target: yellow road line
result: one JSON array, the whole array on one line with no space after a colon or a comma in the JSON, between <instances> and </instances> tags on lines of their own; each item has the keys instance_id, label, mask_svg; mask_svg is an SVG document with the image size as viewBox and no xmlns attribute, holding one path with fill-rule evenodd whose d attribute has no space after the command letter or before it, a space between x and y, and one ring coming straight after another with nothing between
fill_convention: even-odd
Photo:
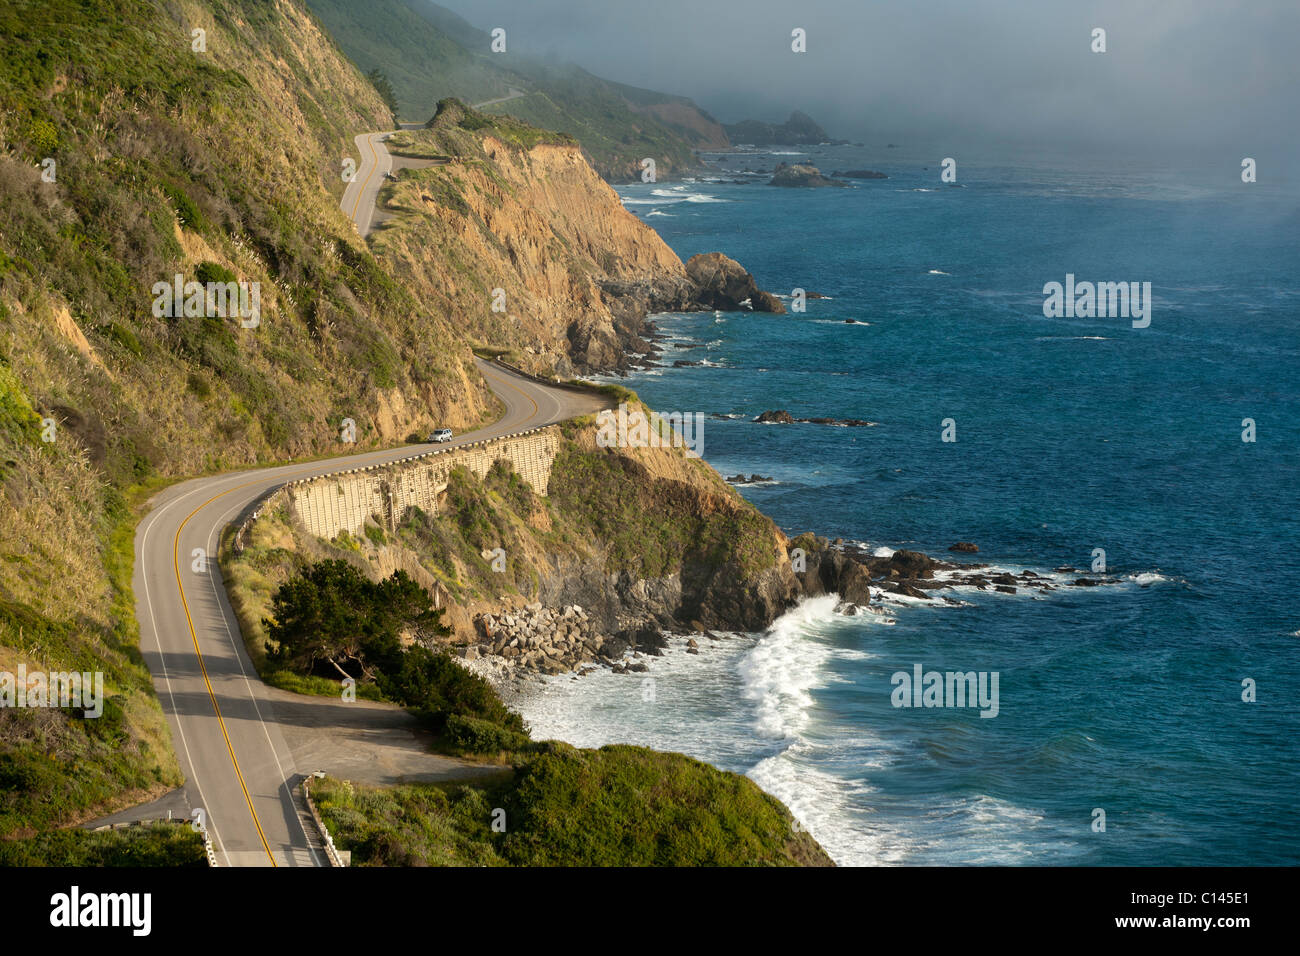
<instances>
[{"instance_id":1,"label":"yellow road line","mask_svg":"<svg viewBox=\"0 0 1300 956\"><path fill-rule=\"evenodd\" d=\"M214 501L223 496L248 485L257 483L256 480L228 490L209 499L197 507L183 520L175 534L173 552L175 574L184 610L198 662L236 774L261 842L274 868L278 865L268 843L250 796L241 771L208 674L184 591L179 565L179 539L182 531L195 514Z\"/></svg>"},{"instance_id":2,"label":"yellow road line","mask_svg":"<svg viewBox=\"0 0 1300 956\"><path fill-rule=\"evenodd\" d=\"M516 386L507 379L498 378L497 380L516 391L532 404L533 408L534 417L540 413L539 407L536 401L524 391Z\"/></svg>"},{"instance_id":3,"label":"yellow road line","mask_svg":"<svg viewBox=\"0 0 1300 956\"><path fill-rule=\"evenodd\" d=\"M179 566L179 541L182 531L193 517L213 502L235 491L262 482L264 478L257 478L226 490L210 498L191 511L180 524L174 537L173 548L174 571L182 604L198 662L234 769L260 840L273 866L278 867L253 804L234 751L233 746L208 674L185 593ZM521 394L533 407L533 415L539 414L539 407L534 399L507 379L492 375L494 379ZM383 451L356 456L356 461L383 455L389 451ZM314 466L291 471L286 477L312 471Z\"/></svg>"},{"instance_id":4,"label":"yellow road line","mask_svg":"<svg viewBox=\"0 0 1300 956\"><path fill-rule=\"evenodd\" d=\"M351 217L355 224L360 201L371 177L376 170L378 161L377 152L375 149L373 137L379 134L369 134L366 139L367 144L370 146L375 162L362 184L358 193L357 199L354 203L354 209Z\"/></svg>"},{"instance_id":5,"label":"yellow road line","mask_svg":"<svg viewBox=\"0 0 1300 956\"><path fill-rule=\"evenodd\" d=\"M208 673L188 604L179 567L179 539L185 527L196 514L215 501L235 491L259 483L265 479L259 478L233 487L210 498L194 509L180 524L174 537L173 551L174 571L184 611L201 672L229 753L230 758L260 840L273 866L278 866L267 840L244 779ZM384 451L357 456L357 460L382 455ZM294 475L312 471L311 466L288 473Z\"/></svg>"}]
</instances>

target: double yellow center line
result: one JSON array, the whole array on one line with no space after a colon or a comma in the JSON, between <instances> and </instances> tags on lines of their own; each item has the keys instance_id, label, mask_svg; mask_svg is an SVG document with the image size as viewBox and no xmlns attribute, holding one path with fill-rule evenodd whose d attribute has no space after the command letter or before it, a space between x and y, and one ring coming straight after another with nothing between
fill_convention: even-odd
<instances>
[{"instance_id":1,"label":"double yellow center line","mask_svg":"<svg viewBox=\"0 0 1300 956\"><path fill-rule=\"evenodd\" d=\"M374 143L373 137L381 134L371 134L366 137L366 142L370 146L374 160L374 164L361 185L356 199L354 203L354 209L351 216L355 224L359 208L359 204L371 177L377 169L378 158Z\"/></svg>"},{"instance_id":2,"label":"double yellow center line","mask_svg":"<svg viewBox=\"0 0 1300 956\"><path fill-rule=\"evenodd\" d=\"M173 540L173 560L175 577L197 660L225 742L229 756L259 838L272 866L278 866L254 806L234 750L200 647L196 630L185 593L180 568L179 555L180 537L188 523L201 511L217 500L236 491L263 482L262 477L243 483L211 497L190 512L178 527ZM533 415L540 413L535 399L506 379L493 375L492 378L521 394L533 407ZM305 467L286 474L286 478L313 471L313 467ZM387 452L376 452L356 457L358 461L387 454Z\"/></svg>"}]
</instances>

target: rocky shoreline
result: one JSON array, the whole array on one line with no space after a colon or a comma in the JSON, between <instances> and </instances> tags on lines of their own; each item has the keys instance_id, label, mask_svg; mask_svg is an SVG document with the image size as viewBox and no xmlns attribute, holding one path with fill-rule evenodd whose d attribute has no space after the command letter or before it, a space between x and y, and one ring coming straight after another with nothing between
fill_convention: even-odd
<instances>
[{"instance_id":1,"label":"rocky shoreline","mask_svg":"<svg viewBox=\"0 0 1300 956\"><path fill-rule=\"evenodd\" d=\"M778 297L761 289L752 275L739 263L719 252L694 255L684 264L686 277L631 280L605 279L600 284L600 290L613 320L613 338L602 337L599 329L575 322L568 331L568 349L578 371L625 374L631 368L658 367L654 359L663 352L656 342L660 337L650 315L663 312L744 311L785 314L787 309Z\"/></svg>"},{"instance_id":2,"label":"rocky shoreline","mask_svg":"<svg viewBox=\"0 0 1300 956\"><path fill-rule=\"evenodd\" d=\"M474 619L475 640L455 649L468 667L488 678L502 691L517 695L542 678L570 674L575 680L603 667L618 675L647 672L646 658L664 655L671 636L684 639L685 653L700 654L701 641L719 641L726 632L763 630L802 599L837 594L836 612L850 616L876 613L892 624L899 598L968 607L970 603L944 591L965 588L1009 594L1041 594L1072 587L1093 587L1118 583L1118 579L1101 575L1090 576L1069 566L1054 569L1055 574L1078 574L1073 580L1062 581L1028 569L1016 573L992 569L987 563L960 563L938 559L921 552L900 549L885 556L867 552L864 547L805 533L787 542L790 565L785 567L784 592L762 605L758 619L728 620L728 604L734 602L734 594L714 607L706 596L689 606L682 598L679 582L636 582L637 599L598 609L571 603L549 606L541 602L479 614ZM970 552L979 550L972 542L958 542L951 550ZM643 597L654 591L661 599L653 608ZM715 622L706 628L700 618Z\"/></svg>"}]
</instances>

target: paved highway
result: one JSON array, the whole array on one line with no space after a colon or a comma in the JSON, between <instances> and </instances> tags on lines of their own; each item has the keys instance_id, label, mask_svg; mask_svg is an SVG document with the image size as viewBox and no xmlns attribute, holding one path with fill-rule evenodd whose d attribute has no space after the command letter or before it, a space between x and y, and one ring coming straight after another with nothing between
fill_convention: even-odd
<instances>
[{"instance_id":1,"label":"paved highway","mask_svg":"<svg viewBox=\"0 0 1300 956\"><path fill-rule=\"evenodd\" d=\"M190 807L202 808L220 865L325 865L318 851L312 849L291 793L302 774L325 768L297 767L277 724L274 707L247 654L215 560L196 561L196 548L211 557L217 553L221 531L263 496L289 480L382 463L436 448L444 448L556 422L602 407L598 399L581 393L548 387L479 360L479 369L507 409L494 425L463 435L442 446L420 445L195 479L171 487L154 497L136 532L134 588L143 652L172 731L176 751L186 778L186 794Z\"/></svg>"},{"instance_id":2,"label":"paved highway","mask_svg":"<svg viewBox=\"0 0 1300 956\"><path fill-rule=\"evenodd\" d=\"M360 163L352 179L347 186L340 204L341 208L353 221L360 235L365 238L371 230L379 190L384 181L384 176L392 170L392 158L383 143L390 135L390 131L356 135L355 142L360 159Z\"/></svg>"},{"instance_id":3,"label":"paved highway","mask_svg":"<svg viewBox=\"0 0 1300 956\"><path fill-rule=\"evenodd\" d=\"M439 446L413 446L195 479L169 487L153 498L136 531L133 583L142 650L172 732L176 752L186 778L185 797L190 807L202 810L202 821L214 842L219 865L311 866L327 864L291 793L303 774L327 768L298 768L277 723L275 707L250 662L216 562L195 555L216 556L222 530L285 481L389 462L437 447L444 448L538 427L597 410L603 403L589 394L549 387L476 358L481 374L504 404L506 412L496 423ZM341 204L364 236L369 230L378 190L392 162L379 132L355 137L364 159Z\"/></svg>"}]
</instances>

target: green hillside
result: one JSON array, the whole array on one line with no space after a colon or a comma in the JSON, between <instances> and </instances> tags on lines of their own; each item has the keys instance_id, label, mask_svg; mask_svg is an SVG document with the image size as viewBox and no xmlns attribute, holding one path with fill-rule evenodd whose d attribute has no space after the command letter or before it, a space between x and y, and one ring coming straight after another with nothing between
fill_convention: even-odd
<instances>
[{"instance_id":1,"label":"green hillside","mask_svg":"<svg viewBox=\"0 0 1300 956\"><path fill-rule=\"evenodd\" d=\"M248 0L197 2L10 0L0 7L0 426L0 671L102 671L108 700L98 720L65 709L0 709L0 837L141 800L181 783L168 731L143 662L130 585L135 505L170 478L335 450L338 421L348 414L360 423L359 444L380 440L369 424L385 389L418 395L438 413L473 407L475 396L461 376L470 352L451 348L446 326L430 322L415 330L408 317L420 311L412 295L382 271L337 206L343 187L339 165L357 131L384 127L388 114L370 85L301 7ZM245 328L238 317L156 317L152 286L174 277L258 282L261 290L260 325ZM483 417L495 402L485 394L470 415Z\"/></svg>"},{"instance_id":2,"label":"green hillside","mask_svg":"<svg viewBox=\"0 0 1300 956\"><path fill-rule=\"evenodd\" d=\"M404 121L421 123L431 117L438 101L451 95L473 105L510 97L483 108L576 137L601 175L614 182L639 178L642 158L654 158L660 179L678 175L694 166L692 148L726 146L723 129L687 99L609 82L572 65L547 62L511 51L492 53L490 35L472 26L452 12L424 0L375 0L361 5L350 0L306 0L346 52L364 71L380 69L392 83Z\"/></svg>"}]
</instances>

